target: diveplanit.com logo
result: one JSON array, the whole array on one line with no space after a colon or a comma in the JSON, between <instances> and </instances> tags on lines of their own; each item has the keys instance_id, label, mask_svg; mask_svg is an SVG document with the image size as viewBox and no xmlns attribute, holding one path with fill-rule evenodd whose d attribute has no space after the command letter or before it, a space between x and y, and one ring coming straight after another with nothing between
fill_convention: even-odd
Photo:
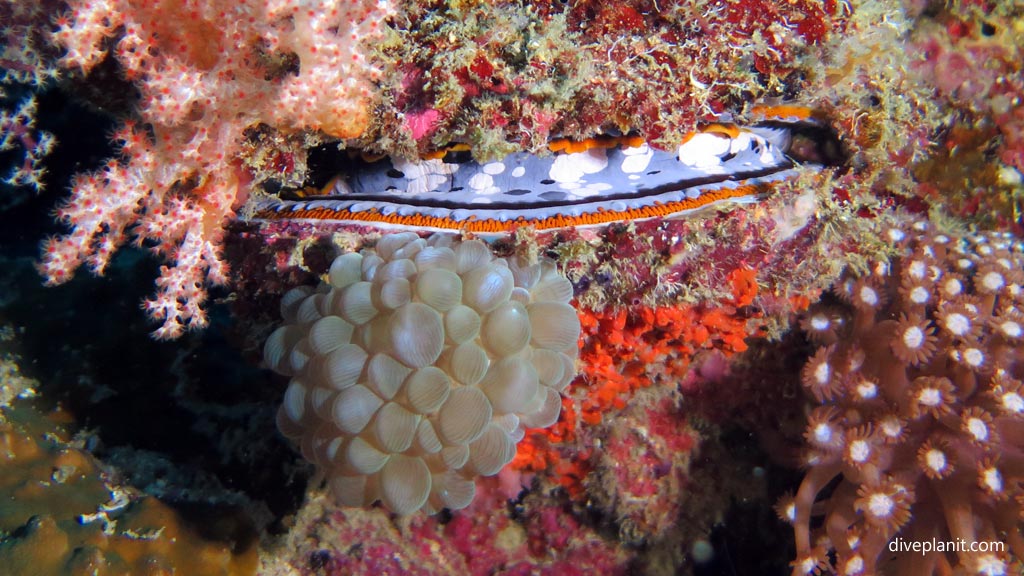
<instances>
[{"instance_id":1,"label":"diveplanit.com logo","mask_svg":"<svg viewBox=\"0 0 1024 576\"><path fill-rule=\"evenodd\" d=\"M888 546L889 552L914 552L924 555L931 552L976 553L999 553L1005 551L1005 543L998 541L970 541L959 538L951 540L940 540L936 538L929 540L909 540L898 537L889 542Z\"/></svg>"}]
</instances>

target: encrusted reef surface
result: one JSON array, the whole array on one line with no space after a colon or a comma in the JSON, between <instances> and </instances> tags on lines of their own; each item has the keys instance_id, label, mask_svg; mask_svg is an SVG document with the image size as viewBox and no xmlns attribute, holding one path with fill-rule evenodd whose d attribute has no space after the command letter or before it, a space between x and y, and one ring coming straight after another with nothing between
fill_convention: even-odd
<instances>
[{"instance_id":1,"label":"encrusted reef surface","mask_svg":"<svg viewBox=\"0 0 1024 576\"><path fill-rule=\"evenodd\" d=\"M0 571L5 574L288 575L409 574L1019 574L1024 552L1024 310L1024 176L1024 8L1013 0L630 0L623 2L396 2L0 0L0 164L7 175L0 195ZM713 137L758 125L793 130L794 171L739 203L717 202L681 216L489 235L418 230L395 249L397 227L383 223L251 218L267 201L315 196L357 158L438 159L448 153L485 164L512 152L586 151L629 140L672 151L702 130ZM513 365L530 397L497 397L497 377L485 379L488 415L457 443L431 407L413 413L404 373L458 374L453 348L468 341L484 365ZM407 318L402 306L451 298L439 311L468 307L489 334L453 338L448 324L429 349L395 350L387 317ZM484 277L443 250L471 245L492 276L518 340L487 325L492 310L461 290ZM323 375L341 341L365 359L390 357L402 377L387 391L370 369ZM528 305L555 302L577 346L540 346ZM896 540L995 541L1002 549L889 553ZM446 266L448 292L427 297L422 271ZM543 380L541 355L574 360L574 372ZM416 499L397 491L394 468L416 467ZM339 416L338 399L357 386L369 408ZM356 283L365 292L363 321L342 303ZM501 447L499 459L475 443L484 429ZM476 384L441 375L440 395ZM440 491L441 462L462 492ZM555 299L536 286L543 274L561 290ZM382 403L403 432L386 435ZM334 263L361 252L358 270Z\"/></svg>"},{"instance_id":2,"label":"encrusted reef surface","mask_svg":"<svg viewBox=\"0 0 1024 576\"><path fill-rule=\"evenodd\" d=\"M244 516L225 507L217 511L207 530L197 528L198 515L189 520L154 496L145 494L128 484L116 468L100 462L89 452L89 445L95 441L86 434L70 435L67 430L74 417L60 409L42 410L37 395L40 384L22 375L16 353L11 350L12 330L4 329L2 399L0 403L0 442L3 466L0 475L0 532L4 534L0 549L0 561L6 574L60 575L65 574L186 574L221 576L252 574L258 562L257 535Z\"/></svg>"}]
</instances>

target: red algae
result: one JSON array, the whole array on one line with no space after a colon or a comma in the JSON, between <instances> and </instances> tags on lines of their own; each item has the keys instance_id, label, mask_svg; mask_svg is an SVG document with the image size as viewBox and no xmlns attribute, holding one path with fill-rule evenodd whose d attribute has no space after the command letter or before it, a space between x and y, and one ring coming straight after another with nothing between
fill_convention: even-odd
<instances>
[{"instance_id":1,"label":"red algae","mask_svg":"<svg viewBox=\"0 0 1024 576\"><path fill-rule=\"evenodd\" d=\"M627 574L633 553L603 538L560 506L529 499L513 518L502 497L486 484L473 505L446 518L421 516L397 523L382 509L341 511L325 506L324 495L316 492L301 512L287 538L288 554L265 558L261 573L280 574L296 571L302 574L361 575L396 573L419 575L458 573L483 576L491 574Z\"/></svg>"},{"instance_id":2,"label":"red algae","mask_svg":"<svg viewBox=\"0 0 1024 576\"><path fill-rule=\"evenodd\" d=\"M690 474L691 462L698 452L697 447L702 438L689 421L690 415L679 395L668 389L637 398L626 411L616 417L617 425L605 425L601 451L595 459L595 470L587 479L590 494L598 506L606 510L619 527L620 538L630 543L657 542L672 531L685 506L693 505Z\"/></svg>"}]
</instances>

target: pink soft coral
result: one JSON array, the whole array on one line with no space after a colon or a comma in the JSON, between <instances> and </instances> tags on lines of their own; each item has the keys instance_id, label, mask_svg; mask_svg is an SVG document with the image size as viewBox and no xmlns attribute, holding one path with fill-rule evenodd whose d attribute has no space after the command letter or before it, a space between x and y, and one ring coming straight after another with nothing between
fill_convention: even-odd
<instances>
[{"instance_id":1,"label":"pink soft coral","mask_svg":"<svg viewBox=\"0 0 1024 576\"><path fill-rule=\"evenodd\" d=\"M71 232L47 242L40 268L49 285L66 282L83 262L101 275L118 247L131 238L165 258L156 296L144 305L151 316L163 323L154 336L169 339L208 323L203 308L206 284L224 284L227 270L221 256L222 226L248 194L247 178L235 161L246 128L262 123L286 130L317 130L342 139L360 135L369 121L370 83L378 74L359 49L362 42L378 37L388 6L373 0L302 2L298 0L163 0L143 3L124 0L78 0L69 2L71 12L57 19L53 39L65 49L61 65L87 73L105 58L113 57L141 93L138 122L127 122L116 134L122 154L98 171L75 178L71 197L57 212Z\"/></svg>"}]
</instances>

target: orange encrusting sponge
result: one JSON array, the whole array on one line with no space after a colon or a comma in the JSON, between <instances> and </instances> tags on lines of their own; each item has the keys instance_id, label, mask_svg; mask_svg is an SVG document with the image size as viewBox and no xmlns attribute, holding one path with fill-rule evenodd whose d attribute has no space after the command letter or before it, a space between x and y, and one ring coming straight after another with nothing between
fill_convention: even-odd
<instances>
[{"instance_id":1,"label":"orange encrusting sponge","mask_svg":"<svg viewBox=\"0 0 1024 576\"><path fill-rule=\"evenodd\" d=\"M563 458L583 427L597 425L614 412L624 408L635 391L656 384L675 386L686 374L692 360L698 351L716 349L728 356L747 350L745 339L759 329L760 313L744 310L757 296L756 270L738 267L727 276L733 298L717 307L691 306L634 307L599 312L583 309L579 311L582 330L580 345L580 372L563 401L562 417L554 426L543 430L530 430L518 446L517 456L509 466L520 470L537 472L546 471L574 497L583 494L583 480L592 467L590 445L574 445L572 457Z\"/></svg>"}]
</instances>

